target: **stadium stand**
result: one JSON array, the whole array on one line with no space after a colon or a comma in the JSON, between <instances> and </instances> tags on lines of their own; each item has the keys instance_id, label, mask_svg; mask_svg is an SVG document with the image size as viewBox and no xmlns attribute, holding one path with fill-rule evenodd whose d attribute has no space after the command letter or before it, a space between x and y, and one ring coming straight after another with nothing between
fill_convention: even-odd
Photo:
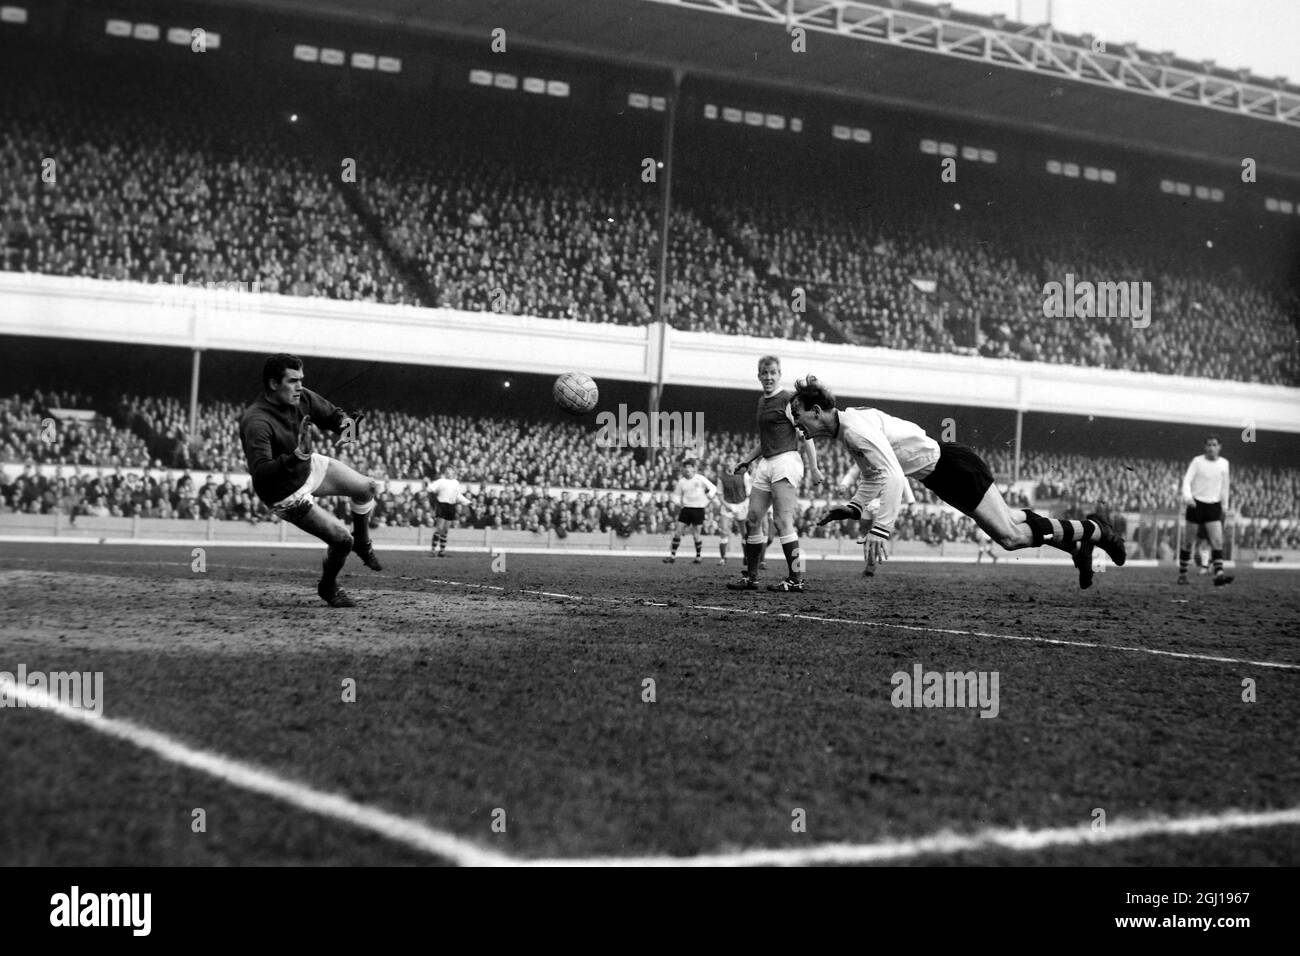
<instances>
[{"instance_id":1,"label":"stadium stand","mask_svg":"<svg viewBox=\"0 0 1300 956\"><path fill-rule=\"evenodd\" d=\"M266 102L266 90L195 73L159 85L123 65L110 86L86 68L55 82L51 70L30 72L16 56L0 72L0 269L119 280L244 282L265 292L641 325L653 316L657 254L657 192L642 183L628 144L604 126L558 137L568 148L555 150L556 130L523 108L510 121L487 124L470 104L423 105L424 124L410 121L412 103L363 100L335 118L293 124ZM773 151L768 172L737 176L723 163L684 156L673 222L665 311L673 326L690 330L860 344L1287 385L1300 385L1300 300L1293 284L1230 249L1209 273L1170 235L1121 227L1079 235L1060 227L1069 209L1026 200L1022 207L949 215L914 194L869 181L851 202L823 181L800 176L792 157ZM1044 317L1042 287L1068 274L1149 279L1156 292L1151 326L1140 330L1126 320L1078 322ZM356 157L361 173L354 188L342 183L335 156ZM62 157L55 184L34 173L49 155ZM795 287L808 293L807 313L790 307ZM204 122L193 122L190 104L204 103Z\"/></svg>"},{"instance_id":2,"label":"stadium stand","mask_svg":"<svg viewBox=\"0 0 1300 956\"><path fill-rule=\"evenodd\" d=\"M484 418L378 410L366 412L366 425L343 457L363 471L404 486L381 494L375 524L429 527L434 521L426 487L447 465L457 468L471 502L460 515L460 527L568 532L667 533L677 515L667 493L677 474L681 452L648 460L640 448L596 448L591 430L578 423ZM239 407L227 401L200 404L198 439L190 445L186 413L175 398L123 396L114 402L59 391L0 398L0 462L25 466L0 488L5 510L21 513L262 521L271 515L235 478L246 474L236 428ZM1054 501L1087 511L1097 502L1113 512L1177 512L1181 506L1178 487L1187 464L1184 460L1051 453L1027 450L1020 470L1035 483L1034 501ZM1300 469L1235 464L1232 488L1233 508L1244 518L1267 519L1248 525L1249 540L1263 546L1289 546L1300 534ZM932 509L917 508L900 522L896 538L932 542L973 540L973 523ZM715 477L752 445L752 435L710 430L696 453L704 474ZM815 537L856 535L856 525L817 528L814 509L808 506L799 518L800 533ZM101 413L89 422L59 419L51 441L42 436L42 424L59 408L95 409ZM848 462L838 447L823 447L821 466L831 482L847 471ZM996 474L1010 474L1010 452L1003 448L980 448ZM73 465L72 474L56 479L40 473L37 464ZM935 502L928 490L912 483L922 505ZM1029 504L1007 489L1011 504ZM189 471L209 473L200 484ZM717 530L712 513L706 531ZM346 512L345 500L330 505Z\"/></svg>"}]
</instances>

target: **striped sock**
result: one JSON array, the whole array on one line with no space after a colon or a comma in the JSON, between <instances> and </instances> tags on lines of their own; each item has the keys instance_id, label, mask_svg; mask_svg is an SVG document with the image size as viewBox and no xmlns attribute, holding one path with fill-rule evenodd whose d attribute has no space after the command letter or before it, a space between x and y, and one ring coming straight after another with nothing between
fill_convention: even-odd
<instances>
[{"instance_id":1,"label":"striped sock","mask_svg":"<svg viewBox=\"0 0 1300 956\"><path fill-rule=\"evenodd\" d=\"M1186 574L1191 560L1191 553L1190 549L1181 549L1179 553L1179 570L1180 574Z\"/></svg>"},{"instance_id":2,"label":"striped sock","mask_svg":"<svg viewBox=\"0 0 1300 956\"><path fill-rule=\"evenodd\" d=\"M670 555L675 556L679 547L681 540L680 536L675 535L671 541Z\"/></svg>"},{"instance_id":3,"label":"striped sock","mask_svg":"<svg viewBox=\"0 0 1300 956\"><path fill-rule=\"evenodd\" d=\"M702 557L702 539L696 538L695 541L695 553L697 558Z\"/></svg>"}]
</instances>

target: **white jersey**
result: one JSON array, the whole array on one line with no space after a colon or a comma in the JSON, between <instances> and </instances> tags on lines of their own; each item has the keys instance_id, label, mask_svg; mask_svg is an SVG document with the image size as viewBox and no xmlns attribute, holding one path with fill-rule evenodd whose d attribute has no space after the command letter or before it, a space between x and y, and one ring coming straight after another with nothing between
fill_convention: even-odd
<instances>
[{"instance_id":1,"label":"white jersey","mask_svg":"<svg viewBox=\"0 0 1300 956\"><path fill-rule=\"evenodd\" d=\"M1185 499L1190 498L1200 502L1211 503L1221 502L1226 506L1228 501L1229 483L1229 462L1221 456L1212 461L1202 454L1193 459L1184 477L1182 484L1182 493Z\"/></svg>"},{"instance_id":2,"label":"white jersey","mask_svg":"<svg viewBox=\"0 0 1300 956\"><path fill-rule=\"evenodd\" d=\"M920 426L872 408L851 408L839 411L839 429L836 437L845 447L860 472L858 486L852 500L864 513L876 498L880 502L870 534L886 539L890 537L905 494L910 490L906 476L922 471L937 462L940 451L938 443L929 437Z\"/></svg>"},{"instance_id":3,"label":"white jersey","mask_svg":"<svg viewBox=\"0 0 1300 956\"><path fill-rule=\"evenodd\" d=\"M690 478L680 478L675 484L672 497L679 502L682 507L701 508L706 506L708 502L717 492L715 485L702 475L698 473Z\"/></svg>"},{"instance_id":4,"label":"white jersey","mask_svg":"<svg viewBox=\"0 0 1300 956\"><path fill-rule=\"evenodd\" d=\"M461 484L458 480L447 478L440 478L432 483L429 490L430 495L440 504L470 504L469 499L463 494Z\"/></svg>"}]
</instances>

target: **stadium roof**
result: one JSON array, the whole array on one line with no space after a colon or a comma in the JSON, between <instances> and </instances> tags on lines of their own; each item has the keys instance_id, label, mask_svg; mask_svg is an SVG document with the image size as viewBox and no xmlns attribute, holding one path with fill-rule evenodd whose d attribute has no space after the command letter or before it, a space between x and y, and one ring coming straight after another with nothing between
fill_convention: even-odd
<instances>
[{"instance_id":1,"label":"stadium roof","mask_svg":"<svg viewBox=\"0 0 1300 956\"><path fill-rule=\"evenodd\" d=\"M1293 86L1130 48L1095 57L1088 38L1056 36L1041 28L969 16L901 0L871 4L815 0L621 0L368 0L363 9L349 0L217 0L225 6L253 7L315 18L482 41L486 52L492 29L503 28L516 48L666 70L679 67L689 74L803 92L816 92L899 108L1161 152L1236 167L1249 155L1263 172L1300 178L1300 92ZM788 25L807 25L807 53L792 53Z\"/></svg>"}]
</instances>

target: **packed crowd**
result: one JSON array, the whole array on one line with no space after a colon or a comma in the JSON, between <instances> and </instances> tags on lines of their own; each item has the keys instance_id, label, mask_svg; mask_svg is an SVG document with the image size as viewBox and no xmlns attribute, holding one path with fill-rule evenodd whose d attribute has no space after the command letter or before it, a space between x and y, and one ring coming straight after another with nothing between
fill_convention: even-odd
<instances>
[{"instance_id":1,"label":"packed crowd","mask_svg":"<svg viewBox=\"0 0 1300 956\"><path fill-rule=\"evenodd\" d=\"M1100 244L1095 236L1080 239L1044 213L1017 215L1013 224L966 215L925 213L896 198L874 200L868 213L856 214L843 198L774 189L713 191L712 213L769 273L805 289L813 302L860 343L894 349L975 353L989 357L1288 385L1300 384L1300 356L1296 332L1300 319L1300 295L1294 287L1248 274L1239 265L1209 277L1203 266L1150 239L1126 238L1120 229ZM1083 281L1150 281L1152 294L1150 324L1136 328L1131 318L1049 318L1044 315L1044 285L1064 281L1068 273Z\"/></svg>"},{"instance_id":2,"label":"packed crowd","mask_svg":"<svg viewBox=\"0 0 1300 956\"><path fill-rule=\"evenodd\" d=\"M326 170L315 168L310 155L280 123L245 110L180 72L163 87L124 72L110 83L42 71L25 73L19 83L0 78L0 270L155 283L191 282L256 283L261 292L355 300L417 303L377 244L367 233ZM197 122L191 106L203 102L204 119ZM54 161L45 177L44 157Z\"/></svg>"},{"instance_id":3,"label":"packed crowd","mask_svg":"<svg viewBox=\"0 0 1300 956\"><path fill-rule=\"evenodd\" d=\"M65 76L43 69L0 82L0 270L151 282L206 281L257 283L260 291L642 325L654 314L658 268L658 189L617 145L521 115L486 125L477 111L445 103L422 123L409 122L409 103L362 103L355 118L319 116L295 126L238 87L193 75L163 85L125 71L105 83L88 69ZM800 174L764 188L702 162L688 166L674 211L664 300L667 319L681 329L816 341L835 328L861 344L1290 385L1300 384L1297 290L1242 267L1192 263L1154 236L1074 236L1046 211L1022 209L940 216L905 194L883 188L866 203L848 202L831 182ZM1066 276L1151 280L1155 299L1149 327L1136 328L1127 320L1048 319L1043 314L1043 285ZM357 161L355 185L345 184L334 156L341 151ZM193 122L192 102L204 102L204 122ZM44 158L55 159L51 180L42 175ZM795 288L807 295L807 309L794 304Z\"/></svg>"},{"instance_id":4,"label":"packed crowd","mask_svg":"<svg viewBox=\"0 0 1300 956\"><path fill-rule=\"evenodd\" d=\"M667 529L677 514L668 497L685 456L696 457L704 474L715 479L754 448L753 435L712 430L696 445L653 456L638 448L598 447L595 433L580 423L381 411L368 411L354 443L337 453L361 472L386 480L427 484L450 466L474 491L461 523L471 527L619 531ZM201 403L198 434L190 439L187 410L174 398L124 396L91 418L95 402L85 394L38 393L0 398L0 462L29 464L4 490L6 507L23 512L260 520L267 510L242 490L245 463L237 431L239 407L230 402ZM1172 511L1181 508L1180 485L1187 461L1114 455L1099 457L1028 450L1022 456L1021 475L1035 483L1033 500L1103 505L1113 511ZM1300 516L1300 469L1234 465L1231 506L1243 518L1293 519ZM417 491L395 491L383 498L375 520L388 524L424 525L432 522L432 509ZM899 536L939 541L970 534L969 526L936 524L920 509ZM980 448L1014 507L1030 503L1009 487L1012 465L1010 449ZM818 463L831 484L847 472L850 464L839 445L821 445ZM33 464L78 465L72 476L52 481L36 474ZM228 476L197 484L183 475L191 470ZM936 501L928 490L913 480L912 488L921 505ZM551 500L543 489L580 489ZM116 472L123 467L147 470L137 479ZM803 516L804 532L814 534L811 511ZM64 409L82 410L80 418L60 414Z\"/></svg>"}]
</instances>

